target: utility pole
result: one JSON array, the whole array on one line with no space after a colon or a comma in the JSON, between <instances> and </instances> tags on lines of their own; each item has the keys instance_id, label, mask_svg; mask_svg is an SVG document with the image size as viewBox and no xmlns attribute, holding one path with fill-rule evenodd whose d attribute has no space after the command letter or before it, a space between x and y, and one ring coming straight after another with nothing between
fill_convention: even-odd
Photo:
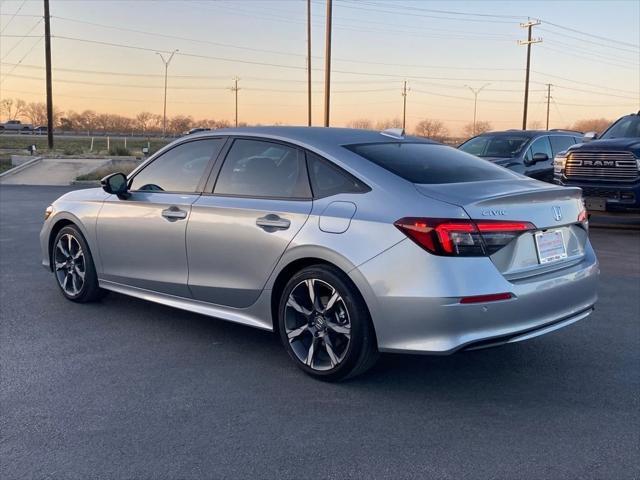
<instances>
[{"instance_id":1,"label":"utility pole","mask_svg":"<svg viewBox=\"0 0 640 480\"><path fill-rule=\"evenodd\" d=\"M311 90L312 84L312 77L311 54L311 0L307 0L307 76L308 98L308 126L312 126L312 94Z\"/></svg>"},{"instance_id":2,"label":"utility pole","mask_svg":"<svg viewBox=\"0 0 640 480\"><path fill-rule=\"evenodd\" d=\"M167 94L167 88L168 68L171 61L173 57L179 50L177 49L172 51L170 55L167 60L161 53L157 52L155 54L159 55L165 67L164 86L164 96L163 117L163 139L166 135L166 116Z\"/></svg>"},{"instance_id":3,"label":"utility pole","mask_svg":"<svg viewBox=\"0 0 640 480\"><path fill-rule=\"evenodd\" d=\"M529 93L530 66L531 52L531 45L535 43L542 43L542 38L532 39L532 27L540 24L540 20L531 21L531 20L525 23L521 23L520 26L528 29L528 36L526 41L518 41L519 45L527 45L526 79L525 80L524 106L523 115L523 125L522 129L526 131L527 123L528 95Z\"/></svg>"},{"instance_id":4,"label":"utility pole","mask_svg":"<svg viewBox=\"0 0 640 480\"><path fill-rule=\"evenodd\" d=\"M54 144L53 130L54 128L53 110L52 87L52 76L51 53L50 13L49 6L49 0L44 0L44 13L45 35L45 52L46 74L46 87L47 109L47 128L48 148L53 150Z\"/></svg>"},{"instance_id":5,"label":"utility pole","mask_svg":"<svg viewBox=\"0 0 640 480\"><path fill-rule=\"evenodd\" d=\"M406 123L406 112L407 92L407 81L405 80L403 84L402 97L403 95L403 113L402 126L403 132L405 131Z\"/></svg>"},{"instance_id":6,"label":"utility pole","mask_svg":"<svg viewBox=\"0 0 640 480\"><path fill-rule=\"evenodd\" d=\"M551 88L552 84L548 83L550 84L547 84L547 101L546 122L546 129L548 132L549 128L550 108L551 92Z\"/></svg>"},{"instance_id":7,"label":"utility pole","mask_svg":"<svg viewBox=\"0 0 640 480\"><path fill-rule=\"evenodd\" d=\"M324 122L324 126L328 128L330 121L330 81L331 59L331 40L332 18L332 0L326 0L326 26L325 63L325 101Z\"/></svg>"},{"instance_id":8,"label":"utility pole","mask_svg":"<svg viewBox=\"0 0 640 480\"><path fill-rule=\"evenodd\" d=\"M240 89L238 86L239 77L235 76L233 80L234 80L234 85L235 86L231 87L231 91L235 93L235 126L237 129L238 125L238 92Z\"/></svg>"},{"instance_id":9,"label":"utility pole","mask_svg":"<svg viewBox=\"0 0 640 480\"><path fill-rule=\"evenodd\" d=\"M475 89L468 85L466 85L472 92L474 95L474 105L473 126L473 136L477 135L476 134L476 128L477 108L477 104L478 94L485 88L491 84L487 83L481 87L477 89Z\"/></svg>"}]
</instances>

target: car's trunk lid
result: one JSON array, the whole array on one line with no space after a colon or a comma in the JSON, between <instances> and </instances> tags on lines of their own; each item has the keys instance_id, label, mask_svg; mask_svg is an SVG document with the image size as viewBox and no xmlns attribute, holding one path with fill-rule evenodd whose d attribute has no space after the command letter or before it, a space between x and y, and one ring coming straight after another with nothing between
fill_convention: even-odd
<instances>
[{"instance_id":1,"label":"car's trunk lid","mask_svg":"<svg viewBox=\"0 0 640 480\"><path fill-rule=\"evenodd\" d=\"M423 195L462 207L472 220L503 220L529 222L535 226L536 230L524 233L517 239L491 256L498 269L510 279L539 273L583 257L587 235L585 230L578 225L578 218L583 209L581 190L577 188L555 186L526 178L518 179L429 185L425 184L416 185L416 189ZM568 258L556 262L541 264L535 240L535 232L561 229Z\"/></svg>"}]
</instances>

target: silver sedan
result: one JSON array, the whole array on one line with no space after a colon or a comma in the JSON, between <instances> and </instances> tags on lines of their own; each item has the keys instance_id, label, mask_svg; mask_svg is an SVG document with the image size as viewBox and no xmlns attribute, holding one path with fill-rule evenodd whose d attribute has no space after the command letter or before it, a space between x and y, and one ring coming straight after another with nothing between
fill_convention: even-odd
<instances>
[{"instance_id":1,"label":"silver sedan","mask_svg":"<svg viewBox=\"0 0 640 480\"><path fill-rule=\"evenodd\" d=\"M588 224L579 189L554 186L530 179L450 147L390 131L380 132L346 129L275 127L210 131L179 139L158 152L128 176L117 173L104 178L102 188L79 190L63 195L48 208L40 237L44 266L51 270L64 297L75 302L96 301L108 290L210 316L276 332L293 361L306 373L327 380L340 380L365 371L375 362L379 351L445 354L524 340L565 326L589 316L597 299L598 264L588 238Z\"/></svg>"}]
</instances>

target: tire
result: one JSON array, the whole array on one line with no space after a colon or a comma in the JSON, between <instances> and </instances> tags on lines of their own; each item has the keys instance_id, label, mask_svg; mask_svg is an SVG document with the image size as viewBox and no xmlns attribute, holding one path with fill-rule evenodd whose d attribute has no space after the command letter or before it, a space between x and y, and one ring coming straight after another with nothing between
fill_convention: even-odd
<instances>
[{"instance_id":1,"label":"tire","mask_svg":"<svg viewBox=\"0 0 640 480\"><path fill-rule=\"evenodd\" d=\"M336 267L325 265L314 265L297 272L287 283L281 294L278 311L278 329L282 343L295 364L306 373L316 378L327 381L345 380L365 372L377 361L378 354L374 330L366 304L357 289L346 275Z\"/></svg>"},{"instance_id":2,"label":"tire","mask_svg":"<svg viewBox=\"0 0 640 480\"><path fill-rule=\"evenodd\" d=\"M95 267L91 253L85 238L77 227L72 224L61 229L57 234L54 240L51 256L52 267L57 284L65 298L74 302L83 303L96 301L103 297L106 292L99 287Z\"/></svg>"}]
</instances>

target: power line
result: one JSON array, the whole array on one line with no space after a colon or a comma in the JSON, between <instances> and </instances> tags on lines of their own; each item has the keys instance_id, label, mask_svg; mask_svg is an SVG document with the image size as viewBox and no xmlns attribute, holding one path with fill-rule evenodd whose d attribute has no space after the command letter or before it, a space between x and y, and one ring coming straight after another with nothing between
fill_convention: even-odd
<instances>
[{"instance_id":1,"label":"power line","mask_svg":"<svg viewBox=\"0 0 640 480\"><path fill-rule=\"evenodd\" d=\"M562 47L567 50L580 53L584 55L599 57L609 61L615 61L624 64L629 63L631 58L635 57L639 52L635 52L625 53L624 51L620 51L618 47L611 47L621 54L620 56L609 52L601 51L594 51L594 47L577 45L572 43L567 43L563 40L565 39L557 40L552 34L550 43L554 45Z\"/></svg>"},{"instance_id":2,"label":"power line","mask_svg":"<svg viewBox=\"0 0 640 480\"><path fill-rule=\"evenodd\" d=\"M591 33L586 32L555 23L545 20L543 20L546 25L550 25L564 31L569 31L580 34L584 36L595 38L605 41L622 45L626 45L634 48L640 50L640 45L630 43L607 37L601 36ZM560 35L568 36L567 34L563 33L557 33Z\"/></svg>"},{"instance_id":3,"label":"power line","mask_svg":"<svg viewBox=\"0 0 640 480\"><path fill-rule=\"evenodd\" d=\"M610 93L593 91L594 90L588 90L571 87L569 87L562 85L554 84L554 88L555 87L562 89L580 92L585 93L600 95L614 97L627 99L632 100L632 97L626 96Z\"/></svg>"},{"instance_id":4,"label":"power line","mask_svg":"<svg viewBox=\"0 0 640 480\"><path fill-rule=\"evenodd\" d=\"M155 78L163 78L163 74L136 73L112 71L65 68L53 68L53 71L79 73L98 75L123 76L132 77ZM305 83L306 85L307 80L287 78L277 78L244 76L244 79L264 82L293 83ZM332 83L349 84L387 84L396 83L396 80L332 80ZM178 79L200 79L207 80L216 79L214 80L228 79L228 75L220 75L216 76L210 75L169 75L169 78ZM44 67L36 65L20 65L21 68L44 70ZM0 62L2 65L15 66L15 63L4 62ZM313 80L314 83L322 83L322 80Z\"/></svg>"},{"instance_id":5,"label":"power line","mask_svg":"<svg viewBox=\"0 0 640 480\"><path fill-rule=\"evenodd\" d=\"M465 16L474 16L496 18L514 19L521 20L527 17L523 16L509 15L494 14L463 12L458 11L442 10L423 8L412 6L408 7L402 7L409 10L433 12L434 13L449 14ZM385 6L390 6L387 4L385 5L384 3L374 2L368 1L370 2L357 2L370 5Z\"/></svg>"},{"instance_id":6,"label":"power line","mask_svg":"<svg viewBox=\"0 0 640 480\"><path fill-rule=\"evenodd\" d=\"M292 69L305 69L305 67L264 62L254 61L235 59L182 52L180 52L176 55L197 58L208 59L213 60L247 64ZM171 51L136 46L103 41L92 40L79 38L55 35L54 38L100 45L116 47L151 52L158 52L170 54Z\"/></svg>"},{"instance_id":7,"label":"power line","mask_svg":"<svg viewBox=\"0 0 640 480\"><path fill-rule=\"evenodd\" d=\"M5 60L25 39L26 38L31 38L30 35L36 27L40 26L39 25L42 21L42 19L38 19L36 22L28 32L17 42L10 48L8 52L7 51L1 60ZM41 38L41 35L36 36Z\"/></svg>"},{"instance_id":8,"label":"power line","mask_svg":"<svg viewBox=\"0 0 640 480\"><path fill-rule=\"evenodd\" d=\"M609 90L613 90L625 93L635 94L639 93L637 91L627 90L614 88L607 85L607 86L596 84L584 82L556 75L534 70L532 70L533 73L553 78L564 80L572 83L606 89Z\"/></svg>"},{"instance_id":9,"label":"power line","mask_svg":"<svg viewBox=\"0 0 640 480\"><path fill-rule=\"evenodd\" d=\"M129 28L86 21L64 17L55 16L53 18L110 29L125 31L153 36L180 40L197 43L207 44L250 51L265 53L271 53L281 55L303 58L305 55L295 53L241 46L224 43L172 35ZM364 64L418 68L454 69L467 70L489 70L494 71L498 70L511 71L521 70L517 68L491 67L471 67L453 66L431 65L407 64L383 62L369 61L340 58L334 58L333 60L340 62L359 63ZM324 57L315 56L311 58L320 59Z\"/></svg>"},{"instance_id":10,"label":"power line","mask_svg":"<svg viewBox=\"0 0 640 480\"><path fill-rule=\"evenodd\" d=\"M332 72L352 75L385 77L398 79L404 77L408 79L424 79L460 81L485 81L508 82L520 82L517 80L503 79L497 78L488 79L472 77L434 77L419 75L412 75L390 74L374 72L362 72L332 69ZM299 70L306 70L306 66L301 66L271 63L223 57L211 56L184 52L180 51L177 55L203 59L230 62L290 69ZM71 41L75 41L106 46L122 48L150 52L172 53L169 51L116 43L56 35L55 38Z\"/></svg>"},{"instance_id":11,"label":"power line","mask_svg":"<svg viewBox=\"0 0 640 480\"><path fill-rule=\"evenodd\" d=\"M99 23L57 16L53 16L54 19L95 26L103 28L135 33L175 40L181 40L196 43L218 46L256 52L298 57L304 57L304 55L289 52L241 46L225 43L199 39L155 32Z\"/></svg>"},{"instance_id":12,"label":"power line","mask_svg":"<svg viewBox=\"0 0 640 480\"><path fill-rule=\"evenodd\" d=\"M631 48L627 48L618 46L603 44L602 42L598 42L590 40L573 35L569 35L563 32L558 31L553 29L542 28L540 29L551 34L552 35L556 35L567 38L575 40L592 45L613 50L634 53L638 54L638 51Z\"/></svg>"},{"instance_id":13,"label":"power line","mask_svg":"<svg viewBox=\"0 0 640 480\"><path fill-rule=\"evenodd\" d=\"M578 58L586 60L595 63L599 64L604 64L614 66L619 68L626 69L635 70L635 67L627 65L624 65L608 61L609 60L603 60L576 53L571 53L545 45L541 48L548 50L573 58Z\"/></svg>"},{"instance_id":14,"label":"power line","mask_svg":"<svg viewBox=\"0 0 640 480\"><path fill-rule=\"evenodd\" d=\"M5 77L11 76L12 72L19 66L42 40L43 38L41 35L32 45L22 58L21 58L9 72L5 74L4 75L0 81L0 85L7 78Z\"/></svg>"},{"instance_id":15,"label":"power line","mask_svg":"<svg viewBox=\"0 0 640 480\"><path fill-rule=\"evenodd\" d=\"M23 1L20 5L16 11L10 18L5 25L0 31L0 34L4 33L4 32L15 18L17 16L18 16L21 10L25 4L27 0L23 0Z\"/></svg>"},{"instance_id":16,"label":"power line","mask_svg":"<svg viewBox=\"0 0 640 480\"><path fill-rule=\"evenodd\" d=\"M401 30L395 30L387 28L379 29L351 26L336 24L335 28L347 31L369 33L392 34L400 34L424 38L442 38L449 39L453 38L462 39L477 38L486 36L486 34L445 34L438 35L434 34L423 34L416 32L410 32L405 29ZM292 23L303 24L304 22L291 19L290 17L282 17L271 15L267 16L263 15L257 15L253 12L242 11L235 6L232 10L224 10L224 8L216 7L217 11L222 10L231 15L241 16L285 23L291 25ZM507 41L507 40L487 38L487 40L494 41ZM317 26L321 25L316 23Z\"/></svg>"},{"instance_id":17,"label":"power line","mask_svg":"<svg viewBox=\"0 0 640 480\"><path fill-rule=\"evenodd\" d=\"M376 8L366 8L361 6L363 5L367 6L371 5L376 6L374 4L363 1L358 1L358 6L346 5L344 0L336 0L341 3L342 8L346 8L358 10L365 10L391 14L415 17L432 18L442 20L448 20L472 22L487 23L513 24L513 21L503 20L473 19L471 18L458 18L434 15L404 12L406 10L413 10L416 8L407 7L403 6L402 11L396 10L388 10Z\"/></svg>"}]
</instances>

